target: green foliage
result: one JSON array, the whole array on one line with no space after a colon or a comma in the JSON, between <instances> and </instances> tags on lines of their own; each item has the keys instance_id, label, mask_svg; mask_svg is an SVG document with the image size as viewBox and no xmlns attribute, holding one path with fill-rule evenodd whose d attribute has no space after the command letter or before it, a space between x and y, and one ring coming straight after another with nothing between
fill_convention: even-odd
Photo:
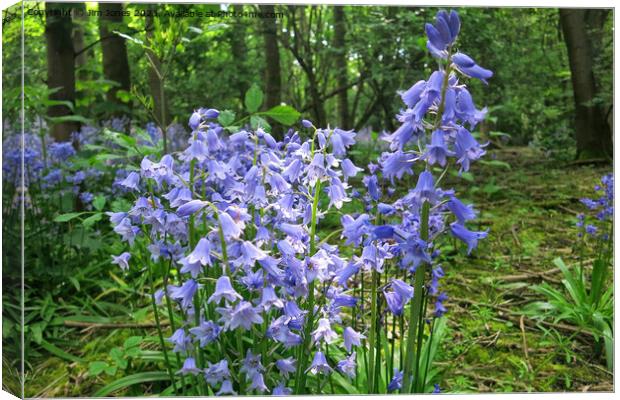
<instances>
[{"instance_id":1,"label":"green foliage","mask_svg":"<svg viewBox=\"0 0 620 400\"><path fill-rule=\"evenodd\" d=\"M613 286L605 288L608 266L599 258L594 263L592 273L587 275L582 266L575 266L571 271L560 258L555 258L554 263L561 271L564 278L562 282L564 291L554 288L546 282L533 288L537 292L545 296L546 302L534 302L527 309L528 314L542 317L549 316L556 321L565 321L578 326L594 335L597 342L602 338L605 344L606 358L608 367L611 371L613 358Z\"/></svg>"}]
</instances>

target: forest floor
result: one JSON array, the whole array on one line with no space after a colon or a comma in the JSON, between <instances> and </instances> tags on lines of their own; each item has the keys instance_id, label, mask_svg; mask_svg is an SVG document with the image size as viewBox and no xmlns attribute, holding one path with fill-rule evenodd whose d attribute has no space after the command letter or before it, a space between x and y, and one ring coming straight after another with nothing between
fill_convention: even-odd
<instances>
[{"instance_id":1,"label":"forest floor","mask_svg":"<svg viewBox=\"0 0 620 400\"><path fill-rule=\"evenodd\" d=\"M529 148L510 148L492 152L498 160L510 164L510 169L476 166L473 171L477 182L485 182L485 186L472 188L467 192L480 213L480 228L489 230L488 238L481 242L475 257L463 260L454 268L444 264L446 290L450 298L448 305L450 334L444 342L441 354L444 379L441 386L448 392L538 392L561 391L613 391L613 375L605 369L603 357L594 357L592 337L571 331L569 327L544 325L523 315L524 306L542 298L530 288L545 281L559 288L561 284L561 273L551 261L560 256L570 267L579 257L575 251L577 214L586 210L578 199L594 196L593 186L600 183L600 177L611 170L611 166L581 166L552 160Z\"/></svg>"},{"instance_id":2,"label":"forest floor","mask_svg":"<svg viewBox=\"0 0 620 400\"><path fill-rule=\"evenodd\" d=\"M521 315L525 305L542 298L530 289L532 285L546 281L559 287L561 277L551 260L561 256L569 266L579 257L573 250L576 238L576 214L585 210L578 199L594 195L593 187L612 166L572 165L548 159L530 148L508 148L504 150L492 150L489 158L504 162L493 165L476 165L473 169L475 180L464 190L458 190L464 199L473 202L479 212L479 229L489 229L489 235L471 257L454 256L455 266L444 263L443 289L448 293L448 331L437 358L442 390L447 393L468 392L520 392L613 391L613 375L605 369L603 356L594 356L592 337L560 326L552 327ZM88 362L67 361L51 355L32 362L27 395L44 397L88 395L111 379L103 374L96 378L88 377ZM75 338L72 354L92 360L105 359L112 346L121 346L129 336L146 334L143 329L77 329L68 339ZM451 178L442 187L464 188L464 181ZM142 348L156 349L156 344L149 343Z\"/></svg>"}]
</instances>

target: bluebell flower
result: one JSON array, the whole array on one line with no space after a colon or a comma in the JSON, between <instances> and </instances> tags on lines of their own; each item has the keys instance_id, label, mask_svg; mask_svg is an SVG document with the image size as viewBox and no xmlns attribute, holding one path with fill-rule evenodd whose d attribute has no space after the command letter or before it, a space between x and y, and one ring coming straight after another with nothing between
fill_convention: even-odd
<instances>
[{"instance_id":1,"label":"bluebell flower","mask_svg":"<svg viewBox=\"0 0 620 400\"><path fill-rule=\"evenodd\" d=\"M324 374L328 374L332 372L332 368L328 364L325 356L321 351L316 351L312 362L310 367L304 372L310 372L315 375L319 373Z\"/></svg>"},{"instance_id":2,"label":"bluebell flower","mask_svg":"<svg viewBox=\"0 0 620 400\"><path fill-rule=\"evenodd\" d=\"M342 286L346 288L348 280L359 271L360 267L358 263L351 261L337 273L337 283Z\"/></svg>"},{"instance_id":3,"label":"bluebell flower","mask_svg":"<svg viewBox=\"0 0 620 400\"><path fill-rule=\"evenodd\" d=\"M200 124L202 117L198 112L194 112L191 116L188 123L189 127L193 130L197 129Z\"/></svg>"},{"instance_id":4,"label":"bluebell flower","mask_svg":"<svg viewBox=\"0 0 620 400\"><path fill-rule=\"evenodd\" d=\"M310 121L306 119L304 119L302 120L302 124L305 128L309 128L314 127L313 123Z\"/></svg>"},{"instance_id":5,"label":"bluebell flower","mask_svg":"<svg viewBox=\"0 0 620 400\"><path fill-rule=\"evenodd\" d=\"M381 163L384 177L394 182L394 177L400 180L405 173L409 174L413 174L412 168L415 162L415 158L411 154L400 151L397 151L393 153L385 153Z\"/></svg>"},{"instance_id":6,"label":"bluebell flower","mask_svg":"<svg viewBox=\"0 0 620 400\"><path fill-rule=\"evenodd\" d=\"M449 156L455 155L453 152L449 151L445 141L444 134L443 130L435 130L432 134L431 139L431 143L426 147L426 151L422 158L427 161L429 165L439 164L440 166L445 167L448 155Z\"/></svg>"},{"instance_id":7,"label":"bluebell flower","mask_svg":"<svg viewBox=\"0 0 620 400\"><path fill-rule=\"evenodd\" d=\"M410 108L414 107L420 99L420 97L424 90L426 86L426 81L422 80L418 80L411 88L401 94L401 98L404 103Z\"/></svg>"},{"instance_id":8,"label":"bluebell flower","mask_svg":"<svg viewBox=\"0 0 620 400\"><path fill-rule=\"evenodd\" d=\"M233 330L240 326L244 330L250 330L253 324L259 324L263 322L263 319L256 308L252 306L252 304L246 301L240 301L233 309L229 308L218 308L215 310L222 315L219 322L224 322L224 330Z\"/></svg>"},{"instance_id":9,"label":"bluebell flower","mask_svg":"<svg viewBox=\"0 0 620 400\"><path fill-rule=\"evenodd\" d=\"M292 389L289 388L285 386L284 382L280 382L272 391L272 395L277 396L290 396L292 393Z\"/></svg>"},{"instance_id":10,"label":"bluebell flower","mask_svg":"<svg viewBox=\"0 0 620 400\"><path fill-rule=\"evenodd\" d=\"M190 328L189 331L199 342L200 347L204 347L217 339L221 331L221 327L212 321L201 321L200 325L196 327Z\"/></svg>"},{"instance_id":11,"label":"bluebell flower","mask_svg":"<svg viewBox=\"0 0 620 400\"><path fill-rule=\"evenodd\" d=\"M337 369L350 378L354 378L356 374L356 353L354 352L344 359L339 361L337 364Z\"/></svg>"},{"instance_id":12,"label":"bluebell flower","mask_svg":"<svg viewBox=\"0 0 620 400\"><path fill-rule=\"evenodd\" d=\"M261 301L258 305L266 310L264 311L269 311L273 307L280 309L284 307L283 301L277 296L273 287L269 286L263 288Z\"/></svg>"},{"instance_id":13,"label":"bluebell flower","mask_svg":"<svg viewBox=\"0 0 620 400\"><path fill-rule=\"evenodd\" d=\"M350 327L346 327L343 332L344 345L348 352L351 352L353 346L361 346L361 340L366 337L360 333L356 332L355 330Z\"/></svg>"},{"instance_id":14,"label":"bluebell flower","mask_svg":"<svg viewBox=\"0 0 620 400\"><path fill-rule=\"evenodd\" d=\"M390 312L396 316L402 315L406 301L396 292L391 292L383 291L384 295L388 309L390 310Z\"/></svg>"},{"instance_id":15,"label":"bluebell flower","mask_svg":"<svg viewBox=\"0 0 620 400\"><path fill-rule=\"evenodd\" d=\"M489 231L480 232L470 231L461 224L455 222L450 225L451 231L454 236L468 245L468 254L470 254L473 249L477 247L478 240L482 239L487 237Z\"/></svg>"},{"instance_id":16,"label":"bluebell flower","mask_svg":"<svg viewBox=\"0 0 620 400\"><path fill-rule=\"evenodd\" d=\"M438 201L439 196L435 188L433 176L431 172L427 171L423 171L418 178L417 184L413 192L413 196L418 202L421 206L425 201L433 205Z\"/></svg>"},{"instance_id":17,"label":"bluebell flower","mask_svg":"<svg viewBox=\"0 0 620 400\"><path fill-rule=\"evenodd\" d=\"M174 344L173 352L182 352L186 351L190 348L191 344L191 337L187 336L183 328L178 328L173 334L172 336L166 339L170 343Z\"/></svg>"},{"instance_id":18,"label":"bluebell flower","mask_svg":"<svg viewBox=\"0 0 620 400\"><path fill-rule=\"evenodd\" d=\"M128 189L136 191L139 190L138 185L140 180L140 176L138 173L134 172L130 172L128 176L122 181L121 180L120 185Z\"/></svg>"},{"instance_id":19,"label":"bluebell flower","mask_svg":"<svg viewBox=\"0 0 620 400\"><path fill-rule=\"evenodd\" d=\"M382 239L380 240L392 239L394 236L394 227L391 225L380 225L373 228L372 235L373 239Z\"/></svg>"},{"instance_id":20,"label":"bluebell flower","mask_svg":"<svg viewBox=\"0 0 620 400\"><path fill-rule=\"evenodd\" d=\"M215 289L214 293L210 296L207 302L209 303L214 302L217 304L219 304L222 298L226 299L227 301L232 303L238 299L242 299L242 296L237 293L232 286L229 277L224 275L218 278Z\"/></svg>"},{"instance_id":21,"label":"bluebell flower","mask_svg":"<svg viewBox=\"0 0 620 400\"><path fill-rule=\"evenodd\" d=\"M436 394L441 393L440 386L439 384L434 384L434 387L433 394Z\"/></svg>"},{"instance_id":22,"label":"bluebell flower","mask_svg":"<svg viewBox=\"0 0 620 400\"><path fill-rule=\"evenodd\" d=\"M486 145L481 145L476 141L468 130L462 127L460 127L457 132L455 142L455 150L457 159L457 163L461 164L461 171L469 171L470 162L478 159L487 152L482 148Z\"/></svg>"},{"instance_id":23,"label":"bluebell flower","mask_svg":"<svg viewBox=\"0 0 620 400\"><path fill-rule=\"evenodd\" d=\"M180 206L177 210L177 216L183 217L191 215L197 212L207 206L208 202L203 201L199 200L191 200Z\"/></svg>"},{"instance_id":24,"label":"bluebell flower","mask_svg":"<svg viewBox=\"0 0 620 400\"><path fill-rule=\"evenodd\" d=\"M318 320L318 325L317 329L312 332L313 343L316 343L322 340L326 343L329 344L336 340L338 336L337 334L331 327L330 321L326 318L322 318Z\"/></svg>"},{"instance_id":25,"label":"bluebell flower","mask_svg":"<svg viewBox=\"0 0 620 400\"><path fill-rule=\"evenodd\" d=\"M177 372L184 375L192 374L190 375L196 375L201 372L201 369L197 368L194 358L190 357L189 357L185 359L182 368Z\"/></svg>"},{"instance_id":26,"label":"bluebell flower","mask_svg":"<svg viewBox=\"0 0 620 400\"><path fill-rule=\"evenodd\" d=\"M140 232L140 228L132 225L129 218L123 218L113 229L117 234L121 235L121 240L129 242L130 245L133 245L136 235Z\"/></svg>"},{"instance_id":27,"label":"bluebell flower","mask_svg":"<svg viewBox=\"0 0 620 400\"><path fill-rule=\"evenodd\" d=\"M353 130L347 131L337 128L335 128L332 133L330 137L333 149L333 154L338 157L344 156L347 152L347 148L355 143L355 139L356 134Z\"/></svg>"},{"instance_id":28,"label":"bluebell flower","mask_svg":"<svg viewBox=\"0 0 620 400\"><path fill-rule=\"evenodd\" d=\"M204 373L205 379L211 386L215 386L220 383L226 380L230 377L230 373L227 360L225 358L219 362L214 364L208 361L208 366L205 368Z\"/></svg>"},{"instance_id":29,"label":"bluebell flower","mask_svg":"<svg viewBox=\"0 0 620 400\"><path fill-rule=\"evenodd\" d=\"M222 229L224 236L228 239L233 238L238 239L242 232L242 229L231 217L227 212L221 212L218 217L220 225Z\"/></svg>"},{"instance_id":30,"label":"bluebell flower","mask_svg":"<svg viewBox=\"0 0 620 400\"><path fill-rule=\"evenodd\" d=\"M399 369L395 368L393 377L389 384L387 388L388 392L393 392L402 388L403 378L403 372L398 370Z\"/></svg>"},{"instance_id":31,"label":"bluebell flower","mask_svg":"<svg viewBox=\"0 0 620 400\"><path fill-rule=\"evenodd\" d=\"M249 380L252 376L258 373L261 373L265 370L261 362L261 354L253 354L251 350L248 349L239 372L244 373Z\"/></svg>"},{"instance_id":32,"label":"bluebell flower","mask_svg":"<svg viewBox=\"0 0 620 400\"><path fill-rule=\"evenodd\" d=\"M187 261L190 263L199 263L204 266L208 265L212 265L212 262L210 253L211 249L209 240L205 238L201 238L198 243L194 249L187 257Z\"/></svg>"},{"instance_id":33,"label":"bluebell flower","mask_svg":"<svg viewBox=\"0 0 620 400\"><path fill-rule=\"evenodd\" d=\"M381 191L379 187L378 180L377 176L373 174L374 175L367 175L363 177L363 184L366 186L368 193L373 200L378 201L381 196Z\"/></svg>"},{"instance_id":34,"label":"bluebell flower","mask_svg":"<svg viewBox=\"0 0 620 400\"><path fill-rule=\"evenodd\" d=\"M439 318L445 314L447 310L443 304L447 299L447 295L446 294L442 292L437 298L435 304L435 309L434 313L435 317Z\"/></svg>"},{"instance_id":35,"label":"bluebell flower","mask_svg":"<svg viewBox=\"0 0 620 400\"><path fill-rule=\"evenodd\" d=\"M115 264L119 265L119 266L122 270L126 270L130 268L128 262L131 257L131 253L125 252L117 256L112 255L112 259L113 259L112 263Z\"/></svg>"},{"instance_id":36,"label":"bluebell flower","mask_svg":"<svg viewBox=\"0 0 620 400\"><path fill-rule=\"evenodd\" d=\"M221 396L225 394L230 394L228 395L237 396L237 392L234 391L233 386L231 381L227 379L223 381L221 387L216 394L216 396Z\"/></svg>"},{"instance_id":37,"label":"bluebell flower","mask_svg":"<svg viewBox=\"0 0 620 400\"><path fill-rule=\"evenodd\" d=\"M298 181L303 171L303 164L301 160L294 158L282 172L282 176L286 178L289 182L294 183Z\"/></svg>"},{"instance_id":38,"label":"bluebell flower","mask_svg":"<svg viewBox=\"0 0 620 400\"><path fill-rule=\"evenodd\" d=\"M400 279L393 279L390 285L391 287L403 300L406 304L414 296L414 288Z\"/></svg>"},{"instance_id":39,"label":"bluebell flower","mask_svg":"<svg viewBox=\"0 0 620 400\"><path fill-rule=\"evenodd\" d=\"M461 53L457 53L452 56L452 61L459 71L468 76L474 78L481 80L485 85L488 81L485 81L493 76L493 72L487 69L483 68L476 64L474 60L466 54Z\"/></svg>"},{"instance_id":40,"label":"bluebell flower","mask_svg":"<svg viewBox=\"0 0 620 400\"><path fill-rule=\"evenodd\" d=\"M328 197L330 201L328 207L328 208L333 205L338 209L342 208L343 203L351 200L346 194L347 184L343 184L337 177L332 177L329 185L326 190Z\"/></svg>"},{"instance_id":41,"label":"bluebell flower","mask_svg":"<svg viewBox=\"0 0 620 400\"><path fill-rule=\"evenodd\" d=\"M464 204L454 196L451 196L450 200L448 201L447 205L450 210L455 216L458 222L462 225L468 220L472 220L476 217L476 213L471 205L466 205Z\"/></svg>"},{"instance_id":42,"label":"bluebell flower","mask_svg":"<svg viewBox=\"0 0 620 400\"><path fill-rule=\"evenodd\" d=\"M191 307L194 295L196 291L199 287L198 283L191 278L183 283L180 287L172 286L170 290L170 296L174 299L180 301L182 308L187 309Z\"/></svg>"},{"instance_id":43,"label":"bluebell flower","mask_svg":"<svg viewBox=\"0 0 620 400\"><path fill-rule=\"evenodd\" d=\"M278 359L275 364L278 370L282 376L286 379L287 379L290 373L294 373L296 370L296 361L291 357L287 357L289 358Z\"/></svg>"},{"instance_id":44,"label":"bluebell flower","mask_svg":"<svg viewBox=\"0 0 620 400\"><path fill-rule=\"evenodd\" d=\"M352 161L347 158L345 158L342 162L342 170L345 181L349 178L354 177L358 174L356 173L363 171L363 169L358 167L354 165Z\"/></svg>"},{"instance_id":45,"label":"bluebell flower","mask_svg":"<svg viewBox=\"0 0 620 400\"><path fill-rule=\"evenodd\" d=\"M251 376L251 382L249 388L248 386L248 390L255 390L261 393L267 391L268 391L268 389L265 384L264 381L263 374L261 373L256 373Z\"/></svg>"}]
</instances>

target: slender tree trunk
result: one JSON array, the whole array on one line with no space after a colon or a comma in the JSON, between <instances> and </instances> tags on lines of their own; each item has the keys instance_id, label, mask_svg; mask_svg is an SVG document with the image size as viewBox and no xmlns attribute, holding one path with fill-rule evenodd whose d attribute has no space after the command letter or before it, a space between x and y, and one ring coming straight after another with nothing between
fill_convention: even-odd
<instances>
[{"instance_id":1,"label":"slender tree trunk","mask_svg":"<svg viewBox=\"0 0 620 400\"><path fill-rule=\"evenodd\" d=\"M75 64L77 79L82 80L88 79L88 72L84 69L88 61L89 51L84 52L80 51L85 47L84 42L84 26L88 20L86 13L86 7L85 3L75 3L74 8L76 12L73 16L74 27L73 32L73 42L74 50L76 54L75 59Z\"/></svg>"},{"instance_id":2,"label":"slender tree trunk","mask_svg":"<svg viewBox=\"0 0 620 400\"><path fill-rule=\"evenodd\" d=\"M335 57L337 87L348 87L348 77L346 40L346 26L344 6L334 6L334 48L337 53ZM348 90L344 90L337 95L337 104L338 122L341 128L345 129L349 129L351 125L349 118Z\"/></svg>"},{"instance_id":3,"label":"slender tree trunk","mask_svg":"<svg viewBox=\"0 0 620 400\"><path fill-rule=\"evenodd\" d=\"M248 49L246 43L247 26L246 25L242 18L236 18L233 23L230 36L230 44L232 57L234 61L234 67L236 70L236 77L235 84L241 104L244 102L245 94L249 88L248 72ZM243 4L235 4L233 7L234 12L239 14L243 12Z\"/></svg>"},{"instance_id":4,"label":"slender tree trunk","mask_svg":"<svg viewBox=\"0 0 620 400\"><path fill-rule=\"evenodd\" d=\"M575 104L575 123L577 147L577 158L584 159L610 157L613 153L611 130L599 103L593 102L597 94L597 90L593 68L593 50L592 35L586 24L586 13L599 12L605 12L602 10L560 9L560 20L565 42L567 46Z\"/></svg>"},{"instance_id":5,"label":"slender tree trunk","mask_svg":"<svg viewBox=\"0 0 620 400\"><path fill-rule=\"evenodd\" d=\"M264 75L265 83L265 96L264 109L268 109L281 104L281 73L280 58L278 40L278 27L276 17L272 18L263 18L258 20L263 24L263 36L265 60L265 71ZM274 5L261 5L259 10L263 13L267 13L271 14L275 13L275 9ZM274 136L278 138L282 137L282 131L279 126L275 126L273 132Z\"/></svg>"},{"instance_id":6,"label":"slender tree trunk","mask_svg":"<svg viewBox=\"0 0 620 400\"><path fill-rule=\"evenodd\" d=\"M146 51L154 62L155 68L149 65L148 76L149 84L154 102L154 113L162 130L168 126L170 122L170 116L165 95L164 87L165 83L158 75L156 69L160 71L162 70L161 60L159 58L152 50L146 50ZM153 15L146 16L147 42L149 45L152 41L154 25Z\"/></svg>"},{"instance_id":7,"label":"slender tree trunk","mask_svg":"<svg viewBox=\"0 0 620 400\"><path fill-rule=\"evenodd\" d=\"M121 90L129 92L131 83L130 78L130 70L125 39L114 33L115 30L121 30L123 23L122 10L124 6L120 3L99 3L99 10L102 14L99 18L99 31L101 42L103 71L104 79L116 82L120 85L112 87L106 94L106 98L109 103L115 105L112 114L118 116L126 114L129 110L131 106L131 102L128 104L119 99L117 95L118 91Z\"/></svg>"},{"instance_id":8,"label":"slender tree trunk","mask_svg":"<svg viewBox=\"0 0 620 400\"><path fill-rule=\"evenodd\" d=\"M75 104L75 86L74 53L72 34L72 20L70 12L73 5L69 3L45 3L46 19L45 33L47 46L47 80L48 88L52 89L59 88L56 92L50 95L51 100L68 101ZM72 121L51 124L51 135L58 141L66 141L70 139L72 132L79 130L80 124ZM60 117L72 114L71 109L63 105L55 105L48 108L48 117Z\"/></svg>"}]
</instances>

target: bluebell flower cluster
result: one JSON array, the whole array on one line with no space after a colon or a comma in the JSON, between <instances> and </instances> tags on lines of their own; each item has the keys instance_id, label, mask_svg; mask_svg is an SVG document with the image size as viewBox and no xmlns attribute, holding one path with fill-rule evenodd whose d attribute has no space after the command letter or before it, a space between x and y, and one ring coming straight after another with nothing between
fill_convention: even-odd
<instances>
[{"instance_id":1,"label":"bluebell flower cluster","mask_svg":"<svg viewBox=\"0 0 620 400\"><path fill-rule=\"evenodd\" d=\"M232 393L232 389L283 394L293 390L287 383L301 368L295 361L305 342L312 348L311 362L302 369L304 374L331 374L335 369L349 376L355 375L355 349L365 336L347 324L344 312L358 303L346 286L348 278L360 268L339 254L339 247L318 240L316 226L330 208L338 209L350 199L349 180L362 171L345 155L355 141L355 132L338 129L317 129L312 126L304 132L290 131L280 143L262 128L228 133L216 121L218 111L201 109L190 116L189 125L193 130L185 149L174 155L165 155L159 160L144 157L139 171L126 174L119 185L136 196L131 210L109 214L115 232L133 249L112 259L123 269L133 261L127 255L146 249L150 262L169 264L178 270L179 281L158 289L159 303L163 305L167 299L186 320L168 339L174 351L185 360L179 374L202 374L215 393ZM230 360L210 359L198 364L200 349L234 341L237 336L256 331L275 351L267 358L251 349L241 358ZM330 363L321 349L337 343L346 350L347 358ZM274 366L280 371L280 379L275 381L263 373ZM243 379L235 381L228 372L228 366L243 372ZM314 307L309 308L308 296L315 297ZM328 201L319 205L320 195L325 195ZM219 365L219 373L214 373L214 365Z\"/></svg>"},{"instance_id":2,"label":"bluebell flower cluster","mask_svg":"<svg viewBox=\"0 0 620 400\"><path fill-rule=\"evenodd\" d=\"M592 221L586 223L586 216L583 212L577 216L577 220L576 226L580 228L578 236L583 238L584 234L593 238L599 238L603 240L608 240L611 236L610 234L613 228L614 198L614 177L611 173L601 177L601 184L594 187L595 191L601 195L597 198L593 199L588 198L584 198L580 200L595 217Z\"/></svg>"},{"instance_id":3,"label":"bluebell flower cluster","mask_svg":"<svg viewBox=\"0 0 620 400\"><path fill-rule=\"evenodd\" d=\"M111 260L122 269L139 268L152 275L154 270L167 272L152 287L155 309L169 309L182 318L180 326L173 326L163 348L179 359L176 375L197 377L216 394L273 393L278 395L304 392L306 376L329 377L336 372L351 380L358 372L356 348L377 342L378 323L405 317L406 310L429 305L433 319L445 315L447 294L439 289L444 273L439 246L446 237L454 236L470 254L488 234L470 227L478 212L457 197L456 191L438 186L450 167L465 172L486 153L486 144L479 143L472 132L487 112L476 107L462 77L475 78L485 82L493 75L464 54L452 52L461 27L457 13L441 11L434 24L427 24L428 47L438 62L439 69L401 94L405 107L397 116L401 127L385 137L390 150L368 165L359 190L349 187L363 171L347 156L356 139L356 132L335 128L317 128L310 120L301 121L301 131L290 130L280 142L263 128L228 131L217 123L218 110L201 108L193 112L187 124L192 131L184 147L160 158L145 156L138 171L119 172L114 187L136 198L129 211L109 213L111 225L129 249ZM341 246L319 239L316 229L329 210L337 212L354 198L363 202L365 213L341 215ZM411 375L404 364L390 378L388 390L410 392ZM372 275L372 326L351 315L367 310L368 294L358 291ZM341 247L351 246L351 257L341 255ZM159 134L151 125L146 130L153 139ZM419 321L428 320L425 307ZM328 351L338 346L337 358ZM399 184L410 188L399 193ZM421 303L420 296L433 297ZM251 346L243 337L253 338Z\"/></svg>"}]
</instances>

